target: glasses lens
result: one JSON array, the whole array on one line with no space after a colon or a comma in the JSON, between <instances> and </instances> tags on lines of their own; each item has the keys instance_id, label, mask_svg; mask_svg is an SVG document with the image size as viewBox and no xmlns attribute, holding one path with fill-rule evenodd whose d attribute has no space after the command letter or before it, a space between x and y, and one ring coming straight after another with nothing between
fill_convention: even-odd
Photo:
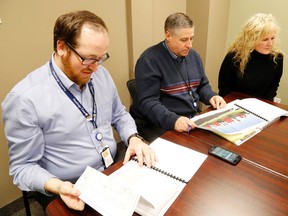
<instances>
[{"instance_id":1,"label":"glasses lens","mask_svg":"<svg viewBox=\"0 0 288 216\"><path fill-rule=\"evenodd\" d=\"M82 62L83 65L90 65L96 63L94 62L98 62L98 60L94 59L85 58Z\"/></svg>"},{"instance_id":2,"label":"glasses lens","mask_svg":"<svg viewBox=\"0 0 288 216\"><path fill-rule=\"evenodd\" d=\"M74 53L76 53L81 60L83 65L90 65L96 63L99 65L100 65L110 57L110 56L107 52L101 59L87 58L83 58L73 47L68 41L67 44Z\"/></svg>"},{"instance_id":3,"label":"glasses lens","mask_svg":"<svg viewBox=\"0 0 288 216\"><path fill-rule=\"evenodd\" d=\"M99 65L100 65L110 57L108 53L106 54L100 59L84 58L82 62L83 65L88 65L96 63Z\"/></svg>"}]
</instances>

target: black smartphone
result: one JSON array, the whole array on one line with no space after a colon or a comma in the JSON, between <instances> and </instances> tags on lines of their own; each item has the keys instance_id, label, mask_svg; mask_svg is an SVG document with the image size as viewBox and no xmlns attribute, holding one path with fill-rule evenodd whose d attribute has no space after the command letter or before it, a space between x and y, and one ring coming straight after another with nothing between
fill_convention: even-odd
<instances>
[{"instance_id":1,"label":"black smartphone","mask_svg":"<svg viewBox=\"0 0 288 216\"><path fill-rule=\"evenodd\" d=\"M240 155L234 152L232 152L229 150L223 148L219 146L214 146L210 148L208 152L209 154L214 156L220 159L233 165L235 165L239 163L242 158Z\"/></svg>"}]
</instances>

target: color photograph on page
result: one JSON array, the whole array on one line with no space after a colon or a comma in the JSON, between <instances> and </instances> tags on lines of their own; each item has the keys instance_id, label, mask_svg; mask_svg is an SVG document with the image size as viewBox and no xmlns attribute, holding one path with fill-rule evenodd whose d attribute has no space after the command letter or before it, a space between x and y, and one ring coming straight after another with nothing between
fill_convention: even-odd
<instances>
[{"instance_id":1,"label":"color photograph on page","mask_svg":"<svg viewBox=\"0 0 288 216\"><path fill-rule=\"evenodd\" d=\"M265 120L262 119L240 108L235 108L237 109L229 109L229 110L222 113L215 118L205 119L200 119L195 121L195 124L200 127L209 130L215 130L221 133L226 134L231 134L242 133L246 131L250 130L253 128L261 127L265 124L266 124Z\"/></svg>"}]
</instances>

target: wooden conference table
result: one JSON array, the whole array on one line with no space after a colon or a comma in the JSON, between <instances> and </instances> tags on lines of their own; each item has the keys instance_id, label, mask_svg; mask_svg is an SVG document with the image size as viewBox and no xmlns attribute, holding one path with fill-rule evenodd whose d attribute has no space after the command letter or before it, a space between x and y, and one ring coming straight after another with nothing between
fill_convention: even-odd
<instances>
[{"instance_id":1,"label":"wooden conference table","mask_svg":"<svg viewBox=\"0 0 288 216\"><path fill-rule=\"evenodd\" d=\"M218 145L236 152L240 154L243 157L256 165L271 171L279 175L284 175L284 177L288 178L288 121L287 117L282 117L280 120L276 121L258 134L252 138L248 140L239 146L227 141L211 132L208 132L204 130L198 129L193 130L189 135L196 139L200 139L205 142L209 143L211 145ZM241 99L249 97L243 94L238 93L234 93L225 97L226 102L230 102L236 99ZM288 110L288 106L264 100L266 102L276 106L283 109ZM203 112L206 112L213 109L208 108Z\"/></svg>"},{"instance_id":2,"label":"wooden conference table","mask_svg":"<svg viewBox=\"0 0 288 216\"><path fill-rule=\"evenodd\" d=\"M242 216L273 216L288 215L288 119L284 118L274 123L251 139L239 146L234 145L212 133L207 131L196 129L189 133L179 133L172 131L168 132L161 137L163 138L195 150L206 154L211 146L216 144L232 150L242 155L243 159L235 167L209 155L205 161L197 172L185 187L183 191L168 210L165 215L170 216L211 216L225 215ZM94 216L101 215L87 205L84 210L80 212L69 209L60 199L56 199L49 204L46 210L46 216L65 215L72 216L81 215ZM108 175L119 168L123 161L119 161L104 172ZM242 99L246 96L239 94L232 94L224 98L229 102L237 98ZM288 110L288 106L278 104L276 105Z\"/></svg>"}]
</instances>

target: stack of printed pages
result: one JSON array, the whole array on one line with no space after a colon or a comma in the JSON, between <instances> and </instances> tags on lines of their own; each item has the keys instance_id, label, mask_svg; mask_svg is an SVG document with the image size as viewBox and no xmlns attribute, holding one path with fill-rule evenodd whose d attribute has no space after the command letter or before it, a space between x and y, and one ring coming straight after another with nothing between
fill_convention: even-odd
<instances>
[{"instance_id":1,"label":"stack of printed pages","mask_svg":"<svg viewBox=\"0 0 288 216\"><path fill-rule=\"evenodd\" d=\"M158 160L154 166L149 168L145 166L140 167L136 158L134 158L110 175L108 176L88 166L76 183L75 187L81 191L80 198L87 204L103 215L116 216L123 216L132 215L134 211L141 215L150 216L160 216L164 214L174 202L188 182L198 170L208 156L193 150L160 138L149 144L158 156Z\"/></svg>"}]
</instances>

